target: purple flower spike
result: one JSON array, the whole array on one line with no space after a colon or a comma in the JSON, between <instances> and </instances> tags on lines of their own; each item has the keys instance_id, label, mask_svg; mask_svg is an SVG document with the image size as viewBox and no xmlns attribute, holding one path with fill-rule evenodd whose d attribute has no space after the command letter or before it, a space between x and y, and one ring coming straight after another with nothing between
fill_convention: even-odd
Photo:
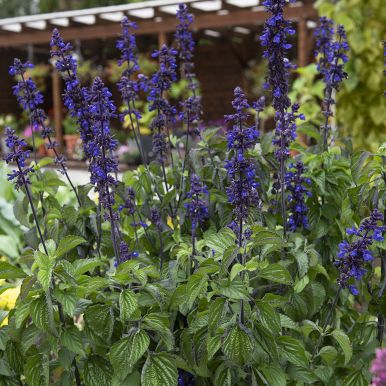
<instances>
[{"instance_id":1,"label":"purple flower spike","mask_svg":"<svg viewBox=\"0 0 386 386\"><path fill-rule=\"evenodd\" d=\"M26 166L26 161L30 156L30 151L23 149L27 146L26 142L15 135L15 130L9 128L5 128L6 141L6 145L11 151L6 155L5 160L7 164L14 162L18 166L18 170L12 170L12 173L8 174L8 180L15 182L16 189L19 190L22 186L26 187L26 184L30 184L29 173L34 172L33 168Z\"/></svg>"},{"instance_id":2,"label":"purple flower spike","mask_svg":"<svg viewBox=\"0 0 386 386\"><path fill-rule=\"evenodd\" d=\"M209 194L206 186L202 183L197 175L193 174L191 177L190 186L190 190L187 194L187 197L191 200L184 206L186 207L188 216L191 218L192 224L192 228L196 229L197 225L204 222L204 221L209 215L208 209L208 205L204 197L204 196Z\"/></svg>"},{"instance_id":3,"label":"purple flower spike","mask_svg":"<svg viewBox=\"0 0 386 386\"><path fill-rule=\"evenodd\" d=\"M358 228L354 227L347 230L347 235L354 235L355 239L354 241L350 243L345 240L339 244L339 251L335 264L340 272L338 279L338 284L343 288L349 287L350 292L354 295L358 295L359 291L355 285L349 284L349 280L352 279L359 281L367 271L364 267L367 262L371 262L374 258L372 253L369 249L373 243L373 241L383 241L383 234L386 229L384 226L378 225L379 222L383 221L383 216L376 208L371 214L369 218L365 219Z\"/></svg>"},{"instance_id":4,"label":"purple flower spike","mask_svg":"<svg viewBox=\"0 0 386 386\"><path fill-rule=\"evenodd\" d=\"M291 164L290 169L287 173L285 178L286 188L289 193L287 197L288 201L288 209L290 213L288 220L288 226L291 231L295 232L297 228L308 228L308 219L307 215L308 211L308 207L305 203L305 197L312 195L306 187L311 181L303 176L305 168L302 162L298 161L295 165Z\"/></svg>"}]
</instances>

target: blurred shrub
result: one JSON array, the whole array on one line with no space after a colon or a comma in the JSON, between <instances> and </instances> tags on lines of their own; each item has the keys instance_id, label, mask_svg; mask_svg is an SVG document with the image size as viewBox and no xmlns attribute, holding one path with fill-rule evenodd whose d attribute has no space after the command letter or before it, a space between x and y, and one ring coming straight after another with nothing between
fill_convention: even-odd
<instances>
[{"instance_id":1,"label":"blurred shrub","mask_svg":"<svg viewBox=\"0 0 386 386\"><path fill-rule=\"evenodd\" d=\"M316 4L320 14L332 18L336 23L344 24L347 32L349 44L351 48L350 55L350 60L346 67L349 77L343 86L338 98L337 107L337 119L343 134L353 137L355 146L361 148L365 147L374 150L379 142L386 140L385 126L386 120L386 110L384 94L383 56L382 43L386 35L386 21L385 2L381 0L341 0L334 4L329 0L319 0Z\"/></svg>"}]
</instances>

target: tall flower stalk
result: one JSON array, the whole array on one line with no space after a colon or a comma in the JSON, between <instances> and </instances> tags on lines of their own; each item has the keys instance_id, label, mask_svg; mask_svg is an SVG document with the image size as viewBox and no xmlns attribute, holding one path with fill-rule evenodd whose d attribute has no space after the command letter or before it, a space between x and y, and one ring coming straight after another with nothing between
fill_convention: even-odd
<instances>
[{"instance_id":1,"label":"tall flower stalk","mask_svg":"<svg viewBox=\"0 0 386 386\"><path fill-rule=\"evenodd\" d=\"M118 165L113 153L117 146L117 141L113 138L110 128L110 121L115 115L116 108L111 99L111 93L104 85L101 79L97 77L94 81L89 92L89 112L94 118L93 126L91 128L93 137L83 144L84 149L89 161L89 170L91 174L90 181L95 187L95 191L99 193L99 200L104 211L104 218L110 222L111 226L111 233L115 255L119 264L121 262L120 253L119 242L120 235L118 223L118 215L114 210L113 206L115 203L114 190L117 182L113 175L118 171Z\"/></svg>"},{"instance_id":2,"label":"tall flower stalk","mask_svg":"<svg viewBox=\"0 0 386 386\"><path fill-rule=\"evenodd\" d=\"M169 128L170 124L174 122L176 113L175 107L170 105L166 99L165 94L171 87L173 82L177 80L176 71L176 59L177 51L173 49L169 49L166 45L163 45L160 50L155 51L151 56L159 60L159 69L152 77L150 83L150 90L148 98L150 104L149 111L155 111L156 115L153 120L150 126L153 133L153 152L157 160L161 166L166 191L169 191L165 165L169 153L171 144ZM174 158L171 156L172 164Z\"/></svg>"},{"instance_id":3,"label":"tall flower stalk","mask_svg":"<svg viewBox=\"0 0 386 386\"><path fill-rule=\"evenodd\" d=\"M305 198L311 196L311 192L307 189L307 185L311 185L311 180L303 176L305 169L303 162L299 161L294 164L290 164L289 169L285 177L287 191L289 192L287 197L288 203L288 209L290 214L288 220L288 227L290 231L294 232L299 228L307 229L309 225L308 222L308 208L305 202Z\"/></svg>"},{"instance_id":4,"label":"tall flower stalk","mask_svg":"<svg viewBox=\"0 0 386 386\"><path fill-rule=\"evenodd\" d=\"M251 126L247 126L246 122L249 116L247 110L250 106L241 88L237 87L234 91L234 98L232 105L235 111L234 114L225 116L225 120L230 124L227 134L227 145L230 157L226 162L225 167L227 171L229 180L229 185L226 190L229 202L233 205L233 221L230 226L234 231L238 239L238 244L239 250L238 257L239 261L242 265L246 265L245 245L246 241L249 237L250 231L244 228L244 223L248 216L251 207L255 207L259 205L260 201L257 189L258 184L256 180L255 168L250 157L248 155L248 150L253 148L256 144L259 137L259 133L256 129L256 125ZM241 322L244 322L243 302L241 302Z\"/></svg>"},{"instance_id":5,"label":"tall flower stalk","mask_svg":"<svg viewBox=\"0 0 386 386\"><path fill-rule=\"evenodd\" d=\"M349 49L345 30L342 25L338 25L335 31L333 21L325 17L321 17L319 27L315 29L316 45L315 55L317 58L317 65L318 71L322 74L325 84L325 92L323 106L324 123L322 127L323 137L323 151L327 150L328 142L328 136L331 129L329 122L333 114L332 107L335 103L333 92L339 91L341 82L348 76L344 69L344 64L348 61L348 57L346 53Z\"/></svg>"},{"instance_id":6,"label":"tall flower stalk","mask_svg":"<svg viewBox=\"0 0 386 386\"><path fill-rule=\"evenodd\" d=\"M82 86L77 74L78 66L77 62L72 53L73 48L71 44L64 42L58 30L54 28L50 44L51 48L51 56L55 61L56 70L60 73L64 80L65 84L65 89L63 95L63 102L69 111L71 116L76 119L78 125L81 138L84 145L93 138L93 134L92 127L94 118L89 108L89 93L87 88Z\"/></svg>"},{"instance_id":7,"label":"tall flower stalk","mask_svg":"<svg viewBox=\"0 0 386 386\"><path fill-rule=\"evenodd\" d=\"M126 16L121 22L122 32L120 37L117 41L116 47L120 50L121 56L118 62L119 66L127 65L123 71L121 78L118 84L118 88L121 94L122 100L126 103L127 108L122 115L122 119L128 117L141 158L143 164L147 165L147 158L144 151L140 129L139 121L141 117L140 113L136 107L136 102L140 90L147 91L148 81L147 77L140 73L135 80L135 75L139 70L136 40L135 36L132 30L137 28L136 23L129 21Z\"/></svg>"},{"instance_id":8,"label":"tall flower stalk","mask_svg":"<svg viewBox=\"0 0 386 386\"><path fill-rule=\"evenodd\" d=\"M52 150L55 155L55 163L60 167L59 171L65 176L76 196L79 205L81 205L77 191L68 174L67 170L65 157L61 154L59 154L57 149L58 143L52 138L53 130L45 123L47 117L43 109L40 107L43 103L43 95L38 89L34 81L30 78L26 79L26 70L29 68L34 68L32 64L28 62L22 63L19 59L15 58L12 66L10 66L9 73L12 76L18 76L17 84L13 88L13 92L22 108L28 112L32 126L32 132L41 129L41 138L48 140L47 148Z\"/></svg>"},{"instance_id":9,"label":"tall flower stalk","mask_svg":"<svg viewBox=\"0 0 386 386\"><path fill-rule=\"evenodd\" d=\"M190 191L187 193L188 201L185 205L186 210L188 215L192 222L191 227L192 253L192 258L194 265L195 269L197 269L198 265L196 257L196 232L197 228L209 215L208 209L208 205L204 197L209 194L206 186L202 183L197 175L193 174L190 180ZM189 264L188 267L189 273L191 268L191 264Z\"/></svg>"},{"instance_id":10,"label":"tall flower stalk","mask_svg":"<svg viewBox=\"0 0 386 386\"><path fill-rule=\"evenodd\" d=\"M189 154L189 139L194 133L198 131L198 126L201 120L202 112L201 98L197 94L198 84L196 80L196 76L194 70L194 62L193 62L195 43L193 39L193 35L190 29L194 19L186 4L179 4L177 14L178 24L176 28L175 39L177 45L179 62L181 75L181 79L186 79L188 83L188 89L191 94L185 101L181 102L181 111L179 115L180 120L186 125L186 135L184 148L185 152L182 165L180 189L179 198L176 207L177 212L185 187L185 172L187 161Z\"/></svg>"},{"instance_id":11,"label":"tall flower stalk","mask_svg":"<svg viewBox=\"0 0 386 386\"><path fill-rule=\"evenodd\" d=\"M285 189L286 161L289 157L289 144L296 136L293 117L293 113L286 113L291 105L291 102L288 96L289 86L289 70L293 67L287 57L288 51L292 46L287 40L289 35L295 34L295 30L291 27L291 22L284 18L284 7L287 0L265 0L263 4L271 15L266 21L263 32L260 38L262 45L266 48L263 55L268 61L268 65L269 73L266 80L265 88L272 88L272 103L275 110L275 118L276 124L275 137L273 142L277 149L275 152L276 157L279 161L279 168L278 175L281 198L281 211L284 233L286 237L287 229L287 219ZM294 2L294 0L290 0L289 2Z\"/></svg>"}]
</instances>

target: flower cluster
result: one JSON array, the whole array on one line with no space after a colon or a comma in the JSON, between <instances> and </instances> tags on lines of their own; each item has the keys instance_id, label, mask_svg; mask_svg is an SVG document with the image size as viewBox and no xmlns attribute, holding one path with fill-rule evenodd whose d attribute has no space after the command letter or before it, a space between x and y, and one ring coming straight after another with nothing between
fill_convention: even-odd
<instances>
[{"instance_id":1,"label":"flower cluster","mask_svg":"<svg viewBox=\"0 0 386 386\"><path fill-rule=\"evenodd\" d=\"M34 172L33 167L26 167L26 161L30 156L30 151L24 149L27 145L24 140L15 135L15 131L9 127L5 129L6 138L5 142L7 146L10 150L4 159L8 164L12 162L16 163L18 170L13 170L12 173L8 174L8 180L11 181L15 180L15 185L17 190L26 185L31 183L28 176L30 172Z\"/></svg>"},{"instance_id":2,"label":"flower cluster","mask_svg":"<svg viewBox=\"0 0 386 386\"><path fill-rule=\"evenodd\" d=\"M138 227L141 226L145 228L147 227L147 224L143 221L142 220L135 201L135 192L133 188L132 187L128 187L126 191L126 198L124 203L119 206L118 210L121 212L125 210L128 214L132 217L133 221L130 225L134 227ZM139 222L135 220L135 213L137 212L139 217L140 217Z\"/></svg>"},{"instance_id":3,"label":"flower cluster","mask_svg":"<svg viewBox=\"0 0 386 386\"><path fill-rule=\"evenodd\" d=\"M150 83L150 90L148 100L150 102L149 111L156 111L157 113L150 126L153 132L153 152L160 163L164 165L169 147L167 140L167 135L164 131L168 131L170 123L174 122L176 111L175 107L171 106L164 96L164 93L171 88L173 82L177 80L176 71L176 59L177 51L173 49L169 49L166 45L163 45L160 50L156 51L151 56L159 60L159 69L152 77Z\"/></svg>"},{"instance_id":4,"label":"flower cluster","mask_svg":"<svg viewBox=\"0 0 386 386\"><path fill-rule=\"evenodd\" d=\"M206 186L202 183L197 175L193 174L190 181L190 190L187 194L187 196L190 200L185 205L188 215L192 222L192 229L196 229L197 225L205 220L209 216L207 203L203 196L209 194Z\"/></svg>"},{"instance_id":5,"label":"flower cluster","mask_svg":"<svg viewBox=\"0 0 386 386\"><path fill-rule=\"evenodd\" d=\"M116 179L110 174L117 172L118 168L117 162L112 155L117 146L117 142L113 137L110 130L110 121L115 115L116 108L111 99L111 93L104 85L101 79L97 77L94 81L89 93L89 112L94 118L94 123L92 127L92 138L87 143L83 143L84 149L90 163L89 168L91 175L90 182L95 185L95 189L99 194L99 198L102 206L110 211L111 218L111 209L114 202L114 196L110 189L116 185Z\"/></svg>"},{"instance_id":6,"label":"flower cluster","mask_svg":"<svg viewBox=\"0 0 386 386\"><path fill-rule=\"evenodd\" d=\"M180 114L180 119L184 121L188 126L188 135L190 130L189 124L193 122L199 122L202 111L201 99L196 92L198 84L195 78L193 55L195 44L190 28L193 22L193 15L189 11L187 4L180 4L177 13L177 18L179 22L176 29L175 38L178 48L181 71L181 76L188 81L188 88L192 91L192 95L186 100L181 103L182 110Z\"/></svg>"},{"instance_id":7,"label":"flower cluster","mask_svg":"<svg viewBox=\"0 0 386 386\"><path fill-rule=\"evenodd\" d=\"M386 384L386 349L384 348L380 348L376 350L376 357L373 362L371 367L371 371L373 375L371 386L385 386Z\"/></svg>"},{"instance_id":8,"label":"flower cluster","mask_svg":"<svg viewBox=\"0 0 386 386\"><path fill-rule=\"evenodd\" d=\"M15 58L12 66L10 66L9 73L12 76L18 76L17 84L13 88L13 92L22 108L27 111L30 117L33 131L41 130L40 133L42 138L48 140L47 148L54 150L55 156L55 163L60 165L61 169L59 171L67 176L66 169L65 157L57 152L56 148L59 144L51 138L53 131L45 122L47 118L46 114L40 106L43 104L43 94L38 89L35 82L30 78L26 79L26 70L34 66L28 62L22 63L19 59Z\"/></svg>"},{"instance_id":9,"label":"flower cluster","mask_svg":"<svg viewBox=\"0 0 386 386\"><path fill-rule=\"evenodd\" d=\"M344 64L349 60L346 53L349 49L347 39L344 27L342 25L338 25L335 31L333 21L325 17L321 17L319 27L315 29L316 45L316 50L315 54L318 60L317 63L317 67L319 71L323 76L327 88L338 90L340 83L348 76L344 70Z\"/></svg>"},{"instance_id":10,"label":"flower cluster","mask_svg":"<svg viewBox=\"0 0 386 386\"><path fill-rule=\"evenodd\" d=\"M346 234L356 236L355 240L350 243L345 240L339 244L339 252L335 264L340 272L338 283L342 288L348 287L353 295L357 295L359 292L355 285L348 284L350 277L356 280L360 280L366 272L364 265L374 259L373 253L369 249L374 241L383 241L383 234L385 231L386 227L378 225L379 221L383 221L383 216L376 208L368 218L363 221L359 228L354 227L347 229Z\"/></svg>"},{"instance_id":11,"label":"flower cluster","mask_svg":"<svg viewBox=\"0 0 386 386\"><path fill-rule=\"evenodd\" d=\"M338 91L341 83L348 76L344 69L344 64L348 61L348 57L346 53L349 49L346 34L343 26L339 25L334 29L333 21L325 17L321 17L319 27L315 29L316 45L316 50L315 55L317 58L317 67L319 71L323 76L326 87L325 92L323 113L325 117L325 121L323 127L323 144L326 149L328 133L330 131L329 118L333 115L331 107L335 102L333 95L334 90Z\"/></svg>"},{"instance_id":12,"label":"flower cluster","mask_svg":"<svg viewBox=\"0 0 386 386\"><path fill-rule=\"evenodd\" d=\"M305 169L303 162L299 161L295 164L289 164L289 171L287 172L285 177L286 189L289 192L287 197L288 201L288 209L290 213L288 220L288 226L291 231L295 232L297 228L308 228L308 218L307 216L308 208L305 202L305 196L311 197L311 192L307 189L305 185L310 185L311 181L310 179L303 176Z\"/></svg>"},{"instance_id":13,"label":"flower cluster","mask_svg":"<svg viewBox=\"0 0 386 386\"><path fill-rule=\"evenodd\" d=\"M77 63L71 52L73 48L70 43L65 43L62 38L58 30L54 29L50 43L51 47L51 56L55 61L55 66L65 81L65 89L63 95L64 104L68 109L72 117L76 118L79 128L81 138L84 144L91 140L93 135L92 131L93 119L89 109L88 102L89 97L87 88L81 86L77 73Z\"/></svg>"},{"instance_id":14,"label":"flower cluster","mask_svg":"<svg viewBox=\"0 0 386 386\"><path fill-rule=\"evenodd\" d=\"M269 73L265 87L271 87L273 95L273 105L274 109L282 114L291 104L288 94L289 87L288 82L288 73L292 66L286 55L288 50L293 46L287 41L287 36L295 34L295 30L291 27L291 23L284 18L284 7L287 0L265 0L263 4L271 15L267 20L264 27L263 33L260 38L262 44L266 49L263 55L268 61ZM289 2L294 2L293 0Z\"/></svg>"},{"instance_id":15,"label":"flower cluster","mask_svg":"<svg viewBox=\"0 0 386 386\"><path fill-rule=\"evenodd\" d=\"M148 78L142 74L138 74L136 80L134 77L136 72L138 72L140 68L138 62L136 40L135 35L131 32L138 27L126 17L121 21L122 32L120 37L117 41L116 47L120 50L121 56L118 62L119 66L126 64L126 68L123 70L121 78L117 84L123 100L126 104L126 108L120 116L121 120L124 120L127 116L129 119L132 132L133 131L136 143L142 159L142 163L147 163L143 147L141 135L139 128L139 124L138 120L141 119L141 115L139 111L136 107L136 101L141 90L147 91L148 85Z\"/></svg>"},{"instance_id":16,"label":"flower cluster","mask_svg":"<svg viewBox=\"0 0 386 386\"><path fill-rule=\"evenodd\" d=\"M227 171L230 183L226 190L229 201L234 207L233 211L236 223L242 221L248 217L249 208L259 204L259 199L254 165L251 160L247 155L247 151L255 146L259 137L259 133L256 129L256 126L248 127L245 123L249 115L246 110L250 107L242 89L238 86L234 91L234 99L232 103L235 113L225 117L226 121L231 123L227 133L228 149L231 153L231 158L226 162L225 167Z\"/></svg>"}]
</instances>

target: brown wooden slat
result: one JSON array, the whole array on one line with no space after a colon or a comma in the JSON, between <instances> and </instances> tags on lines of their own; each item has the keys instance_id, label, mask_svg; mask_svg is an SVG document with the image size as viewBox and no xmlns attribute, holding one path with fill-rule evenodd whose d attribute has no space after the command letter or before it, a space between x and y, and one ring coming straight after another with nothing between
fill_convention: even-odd
<instances>
[{"instance_id":1,"label":"brown wooden slat","mask_svg":"<svg viewBox=\"0 0 386 386\"><path fill-rule=\"evenodd\" d=\"M249 25L262 24L265 20L267 16L266 12L262 11L253 12L249 10L233 11L229 14L220 16L214 13L196 15L195 21L193 27L197 30L209 28L218 28L241 25ZM99 25L76 27L61 28L61 34L65 40L79 39L84 40L115 37L119 35L120 31L120 27L119 23L112 23L108 25ZM29 44L48 44L51 34L51 30L34 32L24 33L12 33L5 35L0 35L0 47L12 47ZM160 22L150 21L138 21L137 35L150 34L157 34L160 32L170 32L174 31L176 24L175 18L171 17ZM317 12L311 4L307 4L301 7L286 8L286 17L292 19L297 19L301 17L305 17L309 18L317 16Z\"/></svg>"}]
</instances>

